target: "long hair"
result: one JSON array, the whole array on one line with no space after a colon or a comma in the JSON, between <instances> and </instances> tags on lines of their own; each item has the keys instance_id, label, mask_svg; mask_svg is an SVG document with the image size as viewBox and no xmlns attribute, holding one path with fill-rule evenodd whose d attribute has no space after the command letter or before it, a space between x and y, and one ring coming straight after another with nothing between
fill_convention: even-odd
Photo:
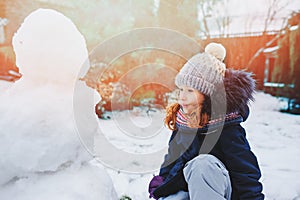
<instances>
[{"instance_id":1,"label":"long hair","mask_svg":"<svg viewBox=\"0 0 300 200\"><path fill-rule=\"evenodd\" d=\"M203 103L199 106L199 108L190 114L189 115L185 115L187 119L188 126L192 128L201 128L207 124L209 122L211 114L211 100L209 96L205 95L204 94L204 99ZM166 116L164 122L167 127L171 130L175 130L177 129L176 124L176 115L177 113L180 109L180 104L178 103L174 103L167 107L166 112Z\"/></svg>"}]
</instances>

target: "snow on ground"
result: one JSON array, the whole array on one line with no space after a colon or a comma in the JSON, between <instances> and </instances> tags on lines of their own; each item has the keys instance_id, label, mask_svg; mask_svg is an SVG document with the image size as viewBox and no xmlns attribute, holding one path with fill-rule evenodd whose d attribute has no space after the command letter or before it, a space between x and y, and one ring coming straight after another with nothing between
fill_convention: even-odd
<instances>
[{"instance_id":1,"label":"snow on ground","mask_svg":"<svg viewBox=\"0 0 300 200\"><path fill-rule=\"evenodd\" d=\"M252 149L258 158L262 172L262 176L261 180L264 186L264 191L267 200L292 200L300 199L300 172L299 168L300 162L300 149L299 145L300 141L300 115L295 115L279 112L280 102L278 99L262 92L256 94L256 101L251 104L251 112L247 121L242 124L246 129L248 139ZM170 135L170 131L163 127L160 132L160 136L150 142L146 140L129 139L120 129L114 120L100 120L99 125L102 126L102 131L109 134L108 139L119 148L127 151L136 152L153 152L161 149L167 146L167 142ZM123 172L110 166L107 169L112 179L119 197L123 195L128 195L134 200L144 200L148 199L148 194L147 190L148 184L152 177L152 174L157 174L159 165L153 168L153 173L135 173ZM123 113L115 117L119 120L125 120L126 116ZM154 118L159 118L160 114L154 113ZM120 163L127 158L120 157ZM147 115L142 121L147 120ZM140 116L144 115L141 112ZM143 165L143 163L138 164Z\"/></svg>"},{"instance_id":2,"label":"snow on ground","mask_svg":"<svg viewBox=\"0 0 300 200\"><path fill-rule=\"evenodd\" d=\"M119 197L126 195L130 196L133 199L139 200L148 199L147 185L153 174L157 173L159 167L163 160L163 157L167 151L167 145L171 133L167 128L163 126L163 121L165 114L163 110L157 110L148 115L145 108L136 108L131 111L116 112L112 120L99 120L99 127L106 138L118 151L114 154L118 154L116 158L104 163L113 181L114 185ZM99 140L100 136L95 136L96 156L99 151L107 151ZM113 156L111 150L105 153L106 155ZM103 164L103 160L100 159L98 164ZM142 155L141 159L138 155ZM158 152L157 155L153 153ZM140 133L138 137L136 136ZM131 155L133 159L130 158Z\"/></svg>"},{"instance_id":3,"label":"snow on ground","mask_svg":"<svg viewBox=\"0 0 300 200\"><path fill-rule=\"evenodd\" d=\"M26 177L20 177L20 179L13 181L9 184L0 188L0 196L1 200L41 200L39 199L47 200L51 200L55 199L60 200L80 200L87 199L87 200L98 199L102 200L111 199L116 200L116 194L113 187L112 188L110 178L102 167L87 163L88 164L77 167L72 166L65 169L52 172L46 172L36 173Z\"/></svg>"},{"instance_id":4,"label":"snow on ground","mask_svg":"<svg viewBox=\"0 0 300 200\"><path fill-rule=\"evenodd\" d=\"M8 82L6 81L0 80L0 90L2 93L7 91L13 84L12 82Z\"/></svg>"},{"instance_id":5,"label":"snow on ground","mask_svg":"<svg viewBox=\"0 0 300 200\"><path fill-rule=\"evenodd\" d=\"M149 181L153 175L158 173L159 162L162 162L162 157L157 159L155 166L151 164L153 160L144 161L127 165L128 169L119 170L118 167L128 160L120 155L116 163L103 163L101 160L95 159L89 162L88 165L72 165L69 168L52 172L50 171L41 173L23 174L24 176L17 177L5 186L0 188L0 195L1 199L11 199L12 195L15 199L72 199L95 199L106 194L114 194L114 189L108 186L112 181L115 189L119 198L124 195L128 195L134 200L144 200L148 199L148 194L147 189ZM300 115L294 115L278 112L280 104L279 99L260 92L256 94L256 101L251 104L251 112L247 121L243 124L247 131L247 136L251 146L258 158L262 172L262 180L266 199L273 200L296 200L300 198L300 171L298 166L300 163L299 157L300 153L299 145L300 139L299 131L300 125ZM138 154L142 154L146 155L166 148L171 132L161 125L164 113L160 111L154 112L147 115L145 109L141 108L137 108L132 111L117 112L113 120L99 120L99 126L102 132L105 136L115 147L121 151ZM139 165L148 169L152 167L152 171L144 171L139 169L138 173L133 170L134 165ZM98 145L99 136L95 136L96 151L105 151L107 150ZM145 138L141 138L135 137L138 130L144 131ZM124 124L129 119L135 122L130 126L120 127L120 124ZM10 134L13 140L19 141L20 139ZM33 145L37 151L40 150L38 145ZM13 169L13 165L5 164L9 167ZM110 177L105 173L103 165L106 165L105 170ZM108 185L104 191L102 185ZM150 124L153 129L147 129ZM22 161L20 157L16 157L20 162ZM132 128L132 135L130 132L130 127ZM73 151L67 148L66 151Z\"/></svg>"},{"instance_id":6,"label":"snow on ground","mask_svg":"<svg viewBox=\"0 0 300 200\"><path fill-rule=\"evenodd\" d=\"M261 180L264 184L264 191L268 199L300 199L300 170L299 166L300 162L300 115L294 115L278 112L278 110L280 103L277 99L269 95L262 93L258 93L256 96L256 101L251 108L251 114L248 120L246 121L245 126L248 132L248 137L251 144L253 151L257 154L263 175Z\"/></svg>"}]
</instances>

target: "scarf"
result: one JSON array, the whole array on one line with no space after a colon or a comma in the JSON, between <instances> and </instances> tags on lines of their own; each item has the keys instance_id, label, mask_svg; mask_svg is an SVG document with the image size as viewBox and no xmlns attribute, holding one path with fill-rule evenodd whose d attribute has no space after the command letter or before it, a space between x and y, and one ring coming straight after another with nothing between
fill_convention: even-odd
<instances>
[{"instance_id":1,"label":"scarf","mask_svg":"<svg viewBox=\"0 0 300 200\"><path fill-rule=\"evenodd\" d=\"M182 108L180 108L176 115L176 125L179 126L188 127L188 122L187 117L186 117ZM232 112L225 115L225 121L229 121L237 118L241 116L240 115L238 112ZM218 123L224 122L224 117L221 117L220 115L220 117L213 119L210 120L207 125L214 125Z\"/></svg>"}]
</instances>

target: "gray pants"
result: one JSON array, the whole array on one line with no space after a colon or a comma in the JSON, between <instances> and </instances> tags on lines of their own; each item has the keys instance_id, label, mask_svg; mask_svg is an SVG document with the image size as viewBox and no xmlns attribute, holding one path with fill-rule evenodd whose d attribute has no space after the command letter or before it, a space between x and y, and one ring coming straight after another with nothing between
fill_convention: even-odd
<instances>
[{"instance_id":1,"label":"gray pants","mask_svg":"<svg viewBox=\"0 0 300 200\"><path fill-rule=\"evenodd\" d=\"M223 163L214 156L207 154L201 154L187 163L183 170L185 179L188 184L188 188L189 192L181 191L175 194L159 199L160 200L229 200L231 196L231 187L230 178L228 172Z\"/></svg>"}]
</instances>

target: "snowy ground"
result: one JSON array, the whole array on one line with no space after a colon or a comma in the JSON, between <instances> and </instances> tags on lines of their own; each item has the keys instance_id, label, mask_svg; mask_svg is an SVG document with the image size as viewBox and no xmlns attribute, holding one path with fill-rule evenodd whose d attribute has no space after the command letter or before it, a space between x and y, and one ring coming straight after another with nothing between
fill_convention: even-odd
<instances>
[{"instance_id":1,"label":"snowy ground","mask_svg":"<svg viewBox=\"0 0 300 200\"><path fill-rule=\"evenodd\" d=\"M300 149L299 145L300 141L300 115L294 115L278 112L280 104L278 99L267 94L261 93L257 93L255 102L251 104L251 113L247 121L243 124L246 129L248 138L251 146L258 158L262 172L262 176L261 181L263 182L266 199L273 200L293 200L300 199L300 172L299 168L300 160ZM147 189L148 183L152 176L152 173L128 173L122 172L109 168L107 168L119 196L126 195L130 196L134 200L144 200L148 199L148 194ZM108 129L110 134L109 139L112 143L116 144L119 148L137 152L144 152L150 149L153 151L166 147L169 135L169 131L163 128L161 131L161 137L149 143L146 139L145 141L130 140L125 136L113 120L100 120L99 124ZM159 173L155 169L153 173ZM122 157L119 161L122 162ZM122 115L118 117L122 118ZM104 130L104 133L108 131ZM143 163L138 164L143 165Z\"/></svg>"},{"instance_id":2,"label":"snowy ground","mask_svg":"<svg viewBox=\"0 0 300 200\"><path fill-rule=\"evenodd\" d=\"M110 150L105 148L100 141L100 137L97 134L95 138L96 153L103 152L113 159L104 162L100 159L94 159L87 165L72 165L64 169L53 172L26 174L13 180L4 187L0 187L0 200L17 199L59 199L63 200L68 199L102 199L103 194L105 188L110 188L111 179L117 194L119 198L124 195L128 195L134 200L144 200L148 199L147 187L152 175L158 173L159 164L166 149L168 140L171 132L162 126L163 112L157 112L151 113L149 117L143 109L138 109L127 113L121 112L115 114L114 119L108 120L99 120L99 126L106 139L119 151L117 155L113 155ZM264 186L264 192L267 200L300 200L300 172L299 168L300 160L300 136L299 132L300 124L300 115L294 115L278 112L280 103L278 99L267 94L261 93L256 93L256 100L251 106L251 113L247 121L243 124L247 131L247 136L251 146L258 158L262 172L262 176L261 180ZM125 151L131 155L142 155L145 159L138 159L134 162L128 157L122 155ZM154 158L149 155L160 150L161 157L158 156ZM4 174L8 168L10 163L5 163L4 168ZM141 138L136 136L139 131L143 133ZM5 89L10 88L9 84L5 84ZM14 137L12 140L19 141L18 137ZM42 148L37 145L37 151ZM48 141L50 146L50 139L44 138ZM108 172L109 179L104 171ZM106 191L113 194L113 191ZM133 123L128 124L129 120Z\"/></svg>"},{"instance_id":3,"label":"snowy ground","mask_svg":"<svg viewBox=\"0 0 300 200\"><path fill-rule=\"evenodd\" d=\"M299 145L300 141L300 115L294 115L278 112L280 102L275 98L259 92L256 96L256 100L251 109L252 112L248 120L245 124L245 126L248 132L248 138L252 146L253 151L257 154L262 171L263 177L261 179L264 185L264 191L268 199L289 199L293 200L300 199L300 170L299 166L300 162L300 149Z\"/></svg>"}]
</instances>

